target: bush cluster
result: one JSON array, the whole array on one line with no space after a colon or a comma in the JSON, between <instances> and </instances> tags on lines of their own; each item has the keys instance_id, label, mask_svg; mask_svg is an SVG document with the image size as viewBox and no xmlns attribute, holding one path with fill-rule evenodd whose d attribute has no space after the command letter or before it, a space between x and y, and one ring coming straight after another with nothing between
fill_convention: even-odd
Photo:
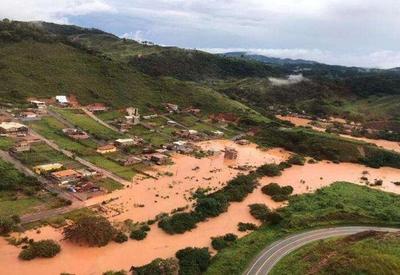
<instances>
[{"instance_id":1,"label":"bush cluster","mask_svg":"<svg viewBox=\"0 0 400 275\"><path fill-rule=\"evenodd\" d=\"M230 246L237 239L237 235L230 233L227 234L223 236L213 237L212 240L211 244L214 249L219 251L220 250Z\"/></svg>"},{"instance_id":2,"label":"bush cluster","mask_svg":"<svg viewBox=\"0 0 400 275\"><path fill-rule=\"evenodd\" d=\"M64 238L77 243L82 243L86 244L90 246L104 246L108 244L113 238L115 234L115 229L107 219L103 217L97 216L84 216L77 220L77 222L71 225L64 228Z\"/></svg>"},{"instance_id":3,"label":"bush cluster","mask_svg":"<svg viewBox=\"0 0 400 275\"><path fill-rule=\"evenodd\" d=\"M291 195L293 191L293 187L291 186L284 186L282 187L276 183L271 183L265 186L261 189L264 194L271 196L273 200L279 202L283 201L288 200L290 193Z\"/></svg>"},{"instance_id":4,"label":"bush cluster","mask_svg":"<svg viewBox=\"0 0 400 275\"><path fill-rule=\"evenodd\" d=\"M23 260L31 260L37 257L44 258L49 258L53 257L61 251L61 246L52 240L43 240L35 242L31 242L28 247L22 250L19 255L19 258Z\"/></svg>"},{"instance_id":5,"label":"bush cluster","mask_svg":"<svg viewBox=\"0 0 400 275\"><path fill-rule=\"evenodd\" d=\"M301 166L305 164L305 158L303 156L296 154L295 154L291 156L287 161L288 164L293 165L301 165Z\"/></svg>"},{"instance_id":6,"label":"bush cluster","mask_svg":"<svg viewBox=\"0 0 400 275\"><path fill-rule=\"evenodd\" d=\"M248 231L252 231L257 229L258 228L257 225L256 225L252 223L247 223L239 222L238 225L238 231L243 232Z\"/></svg>"},{"instance_id":7,"label":"bush cluster","mask_svg":"<svg viewBox=\"0 0 400 275\"><path fill-rule=\"evenodd\" d=\"M276 224L280 223L282 219L282 216L277 212L271 212L271 210L264 204L252 204L250 205L249 206L250 210L250 214L257 219L263 222L263 223Z\"/></svg>"},{"instance_id":8,"label":"bush cluster","mask_svg":"<svg viewBox=\"0 0 400 275\"><path fill-rule=\"evenodd\" d=\"M261 166L255 172L261 176L266 176L271 177L280 176L281 174L281 170L282 170L280 166L276 164L265 164Z\"/></svg>"},{"instance_id":9,"label":"bush cluster","mask_svg":"<svg viewBox=\"0 0 400 275\"><path fill-rule=\"evenodd\" d=\"M178 251L177 250L176 257L179 261L179 274L190 275L196 275L204 273L207 269L210 264L211 255L208 248L195 248L189 247Z\"/></svg>"},{"instance_id":10,"label":"bush cluster","mask_svg":"<svg viewBox=\"0 0 400 275\"><path fill-rule=\"evenodd\" d=\"M139 275L174 275L178 274L179 269L179 265L178 260L174 258L170 258L166 259L157 258L150 263L146 265L138 267L133 267L132 274Z\"/></svg>"},{"instance_id":11,"label":"bush cluster","mask_svg":"<svg viewBox=\"0 0 400 275\"><path fill-rule=\"evenodd\" d=\"M10 217L0 217L0 235L4 235L10 233L12 231L16 224L14 220Z\"/></svg>"},{"instance_id":12,"label":"bush cluster","mask_svg":"<svg viewBox=\"0 0 400 275\"><path fill-rule=\"evenodd\" d=\"M130 234L130 238L136 240L142 240L146 238L147 236L147 232L150 231L150 227L147 225L142 225L141 227L136 229L132 230Z\"/></svg>"},{"instance_id":13,"label":"bush cluster","mask_svg":"<svg viewBox=\"0 0 400 275\"><path fill-rule=\"evenodd\" d=\"M229 205L229 202L235 202L242 201L247 195L253 191L257 184L256 178L255 174L252 173L248 175L240 175L229 181L225 187L218 191L207 195L203 193L198 192L197 197L197 202L194 210L188 213L176 213L170 216L166 216L159 221L158 226L166 232L170 234L183 233L196 227L197 223L211 217L215 217L226 211Z\"/></svg>"},{"instance_id":14,"label":"bush cluster","mask_svg":"<svg viewBox=\"0 0 400 275\"><path fill-rule=\"evenodd\" d=\"M115 241L113 242L122 243L128 241L128 237L122 232L120 231L116 233L113 239Z\"/></svg>"}]
</instances>

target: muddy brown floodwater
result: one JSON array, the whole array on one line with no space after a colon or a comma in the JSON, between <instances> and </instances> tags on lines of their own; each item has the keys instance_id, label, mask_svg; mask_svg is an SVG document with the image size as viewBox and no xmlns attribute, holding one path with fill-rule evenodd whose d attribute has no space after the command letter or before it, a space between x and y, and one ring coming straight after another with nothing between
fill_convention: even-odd
<instances>
[{"instance_id":1,"label":"muddy brown floodwater","mask_svg":"<svg viewBox=\"0 0 400 275\"><path fill-rule=\"evenodd\" d=\"M62 248L62 252L53 259L37 259L27 262L20 261L17 257L20 249L6 243L5 239L0 239L0 274L33 274L50 275L67 272L79 275L98 274L108 270L128 269L133 265L143 265L158 257L164 258L173 256L177 250L190 246L199 247L210 246L210 238L228 233L234 233L240 236L245 234L237 231L237 222L248 222L259 223L249 214L248 205L252 203L265 203L271 208L278 208L283 204L274 202L258 188L242 202L231 204L227 212L203 222L199 223L197 228L184 234L171 236L165 233L153 224L146 240L140 241L131 240L122 244L113 243L101 248L91 248L75 245L62 240L61 230L48 227L42 227L38 235L34 230L24 233L35 239L54 239L60 241ZM200 187L220 188L228 181L240 172L232 167L239 165L251 165L258 166L268 162L279 162L286 159L291 154L281 149L261 150L254 145L240 146L228 141L219 140L199 144L206 149L222 150L226 146L235 147L239 152L239 158L234 161L226 161L222 154L200 159L187 156L177 155L173 157L174 164L167 167L159 167L158 173L171 172L172 176L161 176L158 180L136 177L130 187L113 193L100 199L117 198L106 207L110 209L109 218L113 221L122 221L129 218L135 221L146 221L161 212L169 212L173 209L191 204L186 198L190 197L191 192ZM307 164L303 166L294 166L284 171L282 176L271 178L266 177L260 180L261 186L274 181L282 185L293 185L295 193L311 192L332 182L344 180L361 184L360 179L364 171L369 171L366 175L371 182L375 179L383 179L382 190L399 193L400 188L391 182L400 180L400 170L389 168L371 169L361 165L344 163L336 164L325 162L320 162L315 164ZM88 205L100 202L98 199L89 201ZM138 204L144 204L144 207L134 207Z\"/></svg>"},{"instance_id":2,"label":"muddy brown floodwater","mask_svg":"<svg viewBox=\"0 0 400 275\"><path fill-rule=\"evenodd\" d=\"M398 152L400 152L400 143L398 142L391 141L379 139L372 139L361 137L355 137L348 135L340 134L341 137L362 141L369 143L371 143L388 150L392 150ZM292 123L297 126L301 126L305 127L306 126L310 127L314 130L319 131L325 131L325 129L311 125L312 120L308 119L291 116L283 116L279 115L276 117L282 120L290 121ZM337 121L343 123L343 119L339 119L335 118L337 119L332 119L332 121Z\"/></svg>"}]
</instances>

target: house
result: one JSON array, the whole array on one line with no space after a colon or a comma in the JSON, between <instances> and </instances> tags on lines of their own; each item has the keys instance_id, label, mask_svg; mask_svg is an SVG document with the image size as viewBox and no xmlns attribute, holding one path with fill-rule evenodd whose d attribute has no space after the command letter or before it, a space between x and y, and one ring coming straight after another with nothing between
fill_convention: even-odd
<instances>
[{"instance_id":1,"label":"house","mask_svg":"<svg viewBox=\"0 0 400 275\"><path fill-rule=\"evenodd\" d=\"M137 144L137 141L131 138L127 138L123 139L119 139L115 140L114 144L118 147L125 147L132 146Z\"/></svg>"},{"instance_id":2,"label":"house","mask_svg":"<svg viewBox=\"0 0 400 275\"><path fill-rule=\"evenodd\" d=\"M28 127L22 124L14 122L4 122L0 123L0 133L5 134L22 135L26 135L28 131Z\"/></svg>"},{"instance_id":3,"label":"house","mask_svg":"<svg viewBox=\"0 0 400 275\"><path fill-rule=\"evenodd\" d=\"M225 151L223 152L225 152L224 157L225 159L229 159L232 160L237 159L238 155L238 151L233 148L229 147L225 147Z\"/></svg>"},{"instance_id":4,"label":"house","mask_svg":"<svg viewBox=\"0 0 400 275\"><path fill-rule=\"evenodd\" d=\"M128 166L136 164L142 162L142 159L135 156L129 156L128 158L124 159L117 160L120 162L118 163L120 163L124 166Z\"/></svg>"},{"instance_id":5,"label":"house","mask_svg":"<svg viewBox=\"0 0 400 275\"><path fill-rule=\"evenodd\" d=\"M106 111L108 108L102 103L92 103L94 104L87 105L86 108L88 111L93 112L99 112Z\"/></svg>"},{"instance_id":6,"label":"house","mask_svg":"<svg viewBox=\"0 0 400 275\"><path fill-rule=\"evenodd\" d=\"M66 169L68 170L63 170L51 173L51 177L59 184L67 184L73 182L77 182L81 178L81 174L80 174L76 171L72 169Z\"/></svg>"},{"instance_id":7,"label":"house","mask_svg":"<svg viewBox=\"0 0 400 275\"><path fill-rule=\"evenodd\" d=\"M153 115L149 115L143 116L143 119L147 120L155 118L159 117L158 116L157 114L151 114Z\"/></svg>"},{"instance_id":8,"label":"house","mask_svg":"<svg viewBox=\"0 0 400 275\"><path fill-rule=\"evenodd\" d=\"M84 140L89 138L89 135L85 132L81 130L73 128L66 128L62 130L64 134L65 134L71 138L77 140Z\"/></svg>"},{"instance_id":9,"label":"house","mask_svg":"<svg viewBox=\"0 0 400 275\"><path fill-rule=\"evenodd\" d=\"M30 151L31 149L30 143L25 141L21 141L21 142L15 144L10 150L11 153L15 153L24 152Z\"/></svg>"},{"instance_id":10,"label":"house","mask_svg":"<svg viewBox=\"0 0 400 275\"><path fill-rule=\"evenodd\" d=\"M169 125L173 126L177 125L177 122L176 122L172 120L168 120L167 123Z\"/></svg>"},{"instance_id":11,"label":"house","mask_svg":"<svg viewBox=\"0 0 400 275\"><path fill-rule=\"evenodd\" d=\"M150 160L154 162L159 165L164 165L168 163L169 157L166 155L158 153L155 153L150 156Z\"/></svg>"},{"instance_id":12,"label":"house","mask_svg":"<svg viewBox=\"0 0 400 275\"><path fill-rule=\"evenodd\" d=\"M37 109L40 110L45 110L46 108L47 107L45 102L36 100L31 100L30 103L31 104Z\"/></svg>"},{"instance_id":13,"label":"house","mask_svg":"<svg viewBox=\"0 0 400 275\"><path fill-rule=\"evenodd\" d=\"M212 134L217 137L223 137L224 136L224 132L217 130L215 131L213 131Z\"/></svg>"},{"instance_id":14,"label":"house","mask_svg":"<svg viewBox=\"0 0 400 275\"><path fill-rule=\"evenodd\" d=\"M117 147L111 144L107 144L109 145L106 145L98 147L96 151L101 154L103 154L112 153L117 151Z\"/></svg>"},{"instance_id":15,"label":"house","mask_svg":"<svg viewBox=\"0 0 400 275\"><path fill-rule=\"evenodd\" d=\"M63 106L67 106L71 104L70 103L67 97L68 96L62 95L58 95L60 96L56 96L55 99L57 103Z\"/></svg>"},{"instance_id":16,"label":"house","mask_svg":"<svg viewBox=\"0 0 400 275\"><path fill-rule=\"evenodd\" d=\"M140 123L140 116L138 108L131 107L127 107L129 108L126 108L127 116L125 116L126 121L131 124L136 125Z\"/></svg>"},{"instance_id":17,"label":"house","mask_svg":"<svg viewBox=\"0 0 400 275\"><path fill-rule=\"evenodd\" d=\"M34 172L41 175L46 173L61 169L64 166L60 163L52 163L48 164L40 165L33 167Z\"/></svg>"},{"instance_id":18,"label":"house","mask_svg":"<svg viewBox=\"0 0 400 275\"><path fill-rule=\"evenodd\" d=\"M99 171L98 173L96 170L88 168L84 169L80 169L76 171L83 177L93 177L99 175Z\"/></svg>"},{"instance_id":19,"label":"house","mask_svg":"<svg viewBox=\"0 0 400 275\"><path fill-rule=\"evenodd\" d=\"M26 121L30 120L34 120L38 119L38 115L36 113L29 111L24 111L26 112L22 112L19 114L22 120Z\"/></svg>"},{"instance_id":20,"label":"house","mask_svg":"<svg viewBox=\"0 0 400 275\"><path fill-rule=\"evenodd\" d=\"M186 112L194 115L198 114L202 111L200 109L196 108L189 108L185 110Z\"/></svg>"},{"instance_id":21,"label":"house","mask_svg":"<svg viewBox=\"0 0 400 275\"><path fill-rule=\"evenodd\" d=\"M178 112L179 110L179 106L175 104L167 103L166 102L165 106L167 110L167 111L172 112Z\"/></svg>"}]
</instances>

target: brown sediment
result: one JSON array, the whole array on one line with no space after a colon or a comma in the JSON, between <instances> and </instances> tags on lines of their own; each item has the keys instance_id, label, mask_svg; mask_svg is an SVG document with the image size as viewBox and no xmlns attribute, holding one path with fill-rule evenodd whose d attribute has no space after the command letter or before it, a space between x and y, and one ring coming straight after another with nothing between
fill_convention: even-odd
<instances>
[{"instance_id":1,"label":"brown sediment","mask_svg":"<svg viewBox=\"0 0 400 275\"><path fill-rule=\"evenodd\" d=\"M0 239L0 256L1 274L58 274L65 272L77 274L101 274L105 271L112 270L128 269L133 265L143 265L158 257L164 258L173 256L177 250L190 246L199 247L210 246L210 237L231 233L242 236L246 233L237 231L237 223L242 222L259 223L249 214L248 205L252 203L265 203L271 208L276 208L282 205L271 200L269 196L263 195L259 188L249 194L243 202L231 204L227 212L203 222L199 223L197 228L189 232L179 235L169 235L159 229L156 225L152 225L147 238L142 241L131 240L122 244L111 243L105 247L93 248L78 246L62 240L61 229L56 229L49 227L42 227L40 235L33 231L26 232L27 236L37 239L54 239L61 242L62 252L53 259L37 259L27 262L20 261L17 257L20 249L6 243L5 239ZM105 207L119 209L122 213L109 219L118 222L129 218L135 221L145 221L152 218L160 212L169 212L176 208L192 204L186 198L199 187L221 188L227 181L239 173L233 166L244 165L251 165L258 166L267 162L280 162L288 157L289 152L280 149L264 150L257 149L256 145L241 146L229 141L213 141L199 144L204 148L209 149L221 150L229 145L239 151L239 159L226 161L222 154L200 159L188 156L176 155L172 157L175 164L157 169L161 173L167 171L172 172L173 176L163 176L158 179L143 179L135 178L133 184L128 188L109 195L101 200L113 197L118 198ZM366 176L372 182L376 179L383 179L382 189L388 191L399 193L400 188L390 182L400 179L400 170L389 168L371 169L361 165L345 163L335 164L323 161L315 164L307 164L303 166L294 166L284 171L282 176L270 178L266 177L260 180L261 186L274 181L282 185L292 185L296 194L310 192L336 181L348 181L362 184L359 177ZM87 204L93 204L100 201L92 200ZM133 206L144 203L144 207Z\"/></svg>"},{"instance_id":2,"label":"brown sediment","mask_svg":"<svg viewBox=\"0 0 400 275\"><path fill-rule=\"evenodd\" d=\"M379 139L372 139L361 137L354 137L349 135L341 134L339 135L342 137L362 141L374 144L382 148L389 150L393 150L397 152L400 152L400 143L398 142L391 141ZM292 123L297 126L301 126L305 127L306 126L310 127L314 130L319 131L325 131L325 129L311 125L312 120L304 118L302 118L291 116L284 116L278 115L277 118L288 121ZM343 120L341 119L335 119L335 121L343 122Z\"/></svg>"}]
</instances>

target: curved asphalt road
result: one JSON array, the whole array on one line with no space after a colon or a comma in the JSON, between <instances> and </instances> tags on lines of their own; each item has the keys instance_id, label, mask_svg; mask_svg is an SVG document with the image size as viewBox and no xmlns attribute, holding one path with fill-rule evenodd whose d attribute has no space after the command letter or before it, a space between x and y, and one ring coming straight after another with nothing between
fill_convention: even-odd
<instances>
[{"instance_id":1,"label":"curved asphalt road","mask_svg":"<svg viewBox=\"0 0 400 275\"><path fill-rule=\"evenodd\" d=\"M257 256L244 273L246 275L263 275L268 274L277 263L285 256L291 252L309 243L319 240L334 237L350 235L364 231L374 230L375 231L386 231L391 232L400 231L400 229L379 227L359 226L350 226L346 227L338 227L321 229L309 231L293 235L273 243L267 247Z\"/></svg>"}]
</instances>

